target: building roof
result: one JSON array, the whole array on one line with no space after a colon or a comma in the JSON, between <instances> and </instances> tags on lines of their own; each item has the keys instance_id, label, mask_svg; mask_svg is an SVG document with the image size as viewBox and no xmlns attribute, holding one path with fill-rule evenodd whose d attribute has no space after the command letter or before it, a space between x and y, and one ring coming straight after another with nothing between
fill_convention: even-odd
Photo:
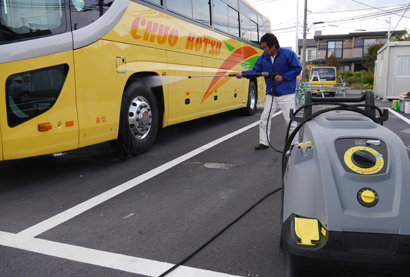
<instances>
[{"instance_id":1,"label":"building roof","mask_svg":"<svg viewBox=\"0 0 410 277\"><path fill-rule=\"evenodd\" d=\"M325 39L338 39L345 38L362 37L366 37L383 36L387 36L388 32L389 31L379 31L375 32L352 32L348 34L330 35L320 35L314 36L314 40L317 42L318 40ZM391 36L393 36L401 33L404 30L397 30L399 31L395 31L391 32Z\"/></svg>"},{"instance_id":2,"label":"building roof","mask_svg":"<svg viewBox=\"0 0 410 277\"><path fill-rule=\"evenodd\" d=\"M314 40L316 39L306 39L306 47L316 47L317 45L316 41ZM303 47L303 39L298 39L298 47Z\"/></svg>"}]
</instances>

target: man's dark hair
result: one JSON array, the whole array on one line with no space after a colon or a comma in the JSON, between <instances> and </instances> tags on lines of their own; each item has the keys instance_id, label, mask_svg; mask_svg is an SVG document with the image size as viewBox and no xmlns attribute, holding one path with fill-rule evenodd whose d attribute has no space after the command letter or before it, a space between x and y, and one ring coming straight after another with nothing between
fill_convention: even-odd
<instances>
[{"instance_id":1,"label":"man's dark hair","mask_svg":"<svg viewBox=\"0 0 410 277\"><path fill-rule=\"evenodd\" d=\"M276 36L271 33L267 33L263 35L260 40L261 44L262 42L266 42L266 43L269 48L272 48L273 45L275 45L277 50L280 48L279 43L276 37Z\"/></svg>"}]
</instances>

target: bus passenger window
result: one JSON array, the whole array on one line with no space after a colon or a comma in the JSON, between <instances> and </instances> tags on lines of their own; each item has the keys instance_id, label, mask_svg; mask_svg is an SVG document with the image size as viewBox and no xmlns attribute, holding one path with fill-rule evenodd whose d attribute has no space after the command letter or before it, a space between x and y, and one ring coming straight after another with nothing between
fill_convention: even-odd
<instances>
[{"instance_id":1,"label":"bus passenger window","mask_svg":"<svg viewBox=\"0 0 410 277\"><path fill-rule=\"evenodd\" d=\"M74 0L70 2L70 9L71 13L72 29L75 30L82 28L94 22L106 12L112 4L114 0Z\"/></svg>"},{"instance_id":2,"label":"bus passenger window","mask_svg":"<svg viewBox=\"0 0 410 277\"><path fill-rule=\"evenodd\" d=\"M6 81L6 97L7 119L9 127L14 127L35 117L49 110L55 103L63 87L69 68L67 64L64 64L41 69L14 74L8 77Z\"/></svg>"},{"instance_id":3,"label":"bus passenger window","mask_svg":"<svg viewBox=\"0 0 410 277\"><path fill-rule=\"evenodd\" d=\"M160 0L146 0L146 1L154 3L158 5L161 5L162 7L162 1Z\"/></svg>"},{"instance_id":4,"label":"bus passenger window","mask_svg":"<svg viewBox=\"0 0 410 277\"><path fill-rule=\"evenodd\" d=\"M213 23L215 28L224 32L228 33L228 7L225 3L220 0L214 0L213 3Z\"/></svg>"},{"instance_id":5,"label":"bus passenger window","mask_svg":"<svg viewBox=\"0 0 410 277\"><path fill-rule=\"evenodd\" d=\"M4 43L40 37L55 34L62 33L67 30L65 12L65 1L61 0L52 1L46 0L39 0L35 1L27 0L21 0L17 1L11 0L0 0L0 42Z\"/></svg>"},{"instance_id":6,"label":"bus passenger window","mask_svg":"<svg viewBox=\"0 0 410 277\"><path fill-rule=\"evenodd\" d=\"M260 39L267 31L265 29L264 23L262 22L264 22L261 15L259 14L258 13L258 18L259 34L259 41Z\"/></svg>"},{"instance_id":7,"label":"bus passenger window","mask_svg":"<svg viewBox=\"0 0 410 277\"><path fill-rule=\"evenodd\" d=\"M226 3L231 7L235 9L238 9L238 1L236 0L224 0L225 4Z\"/></svg>"},{"instance_id":8,"label":"bus passenger window","mask_svg":"<svg viewBox=\"0 0 410 277\"><path fill-rule=\"evenodd\" d=\"M210 1L208 0L193 0L193 19L204 24L209 25L210 25L210 19L211 21L210 12Z\"/></svg>"},{"instance_id":9,"label":"bus passenger window","mask_svg":"<svg viewBox=\"0 0 410 277\"><path fill-rule=\"evenodd\" d=\"M228 7L229 26L229 34L239 37L239 13L235 10L230 7Z\"/></svg>"},{"instance_id":10,"label":"bus passenger window","mask_svg":"<svg viewBox=\"0 0 410 277\"><path fill-rule=\"evenodd\" d=\"M189 1L183 0L168 0L167 2L168 8L181 14L186 16L190 18L192 18L192 4L190 0Z\"/></svg>"},{"instance_id":11,"label":"bus passenger window","mask_svg":"<svg viewBox=\"0 0 410 277\"><path fill-rule=\"evenodd\" d=\"M258 37L258 27L256 23L251 20L250 23L250 36L251 36L250 38L251 42L256 43L254 44L259 44Z\"/></svg>"},{"instance_id":12,"label":"bus passenger window","mask_svg":"<svg viewBox=\"0 0 410 277\"><path fill-rule=\"evenodd\" d=\"M241 37L248 41L250 41L251 37L251 20L242 14L241 15Z\"/></svg>"}]
</instances>

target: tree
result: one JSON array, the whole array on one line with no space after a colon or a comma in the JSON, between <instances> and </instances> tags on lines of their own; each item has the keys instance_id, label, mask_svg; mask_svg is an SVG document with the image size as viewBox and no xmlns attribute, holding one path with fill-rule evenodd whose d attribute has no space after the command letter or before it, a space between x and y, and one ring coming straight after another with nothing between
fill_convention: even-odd
<instances>
[{"instance_id":1,"label":"tree","mask_svg":"<svg viewBox=\"0 0 410 277\"><path fill-rule=\"evenodd\" d=\"M333 52L332 55L329 57L325 57L326 66L332 66L337 68L335 69L339 69L339 63L337 59L334 54Z\"/></svg>"},{"instance_id":2,"label":"tree","mask_svg":"<svg viewBox=\"0 0 410 277\"><path fill-rule=\"evenodd\" d=\"M396 35L395 36L395 41L410 41L410 35L406 29L404 32L403 30L400 34Z\"/></svg>"},{"instance_id":3,"label":"tree","mask_svg":"<svg viewBox=\"0 0 410 277\"><path fill-rule=\"evenodd\" d=\"M382 43L378 43L380 44L374 44L370 45L367 51L367 53L365 57L365 62L364 66L366 67L369 72L374 72L375 61L377 60L377 53L380 48L385 44Z\"/></svg>"}]
</instances>

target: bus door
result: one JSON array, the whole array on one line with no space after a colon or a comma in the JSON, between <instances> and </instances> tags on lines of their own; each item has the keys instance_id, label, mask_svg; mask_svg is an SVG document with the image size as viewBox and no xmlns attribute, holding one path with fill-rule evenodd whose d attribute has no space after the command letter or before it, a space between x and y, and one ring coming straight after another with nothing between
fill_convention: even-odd
<instances>
[{"instance_id":1,"label":"bus door","mask_svg":"<svg viewBox=\"0 0 410 277\"><path fill-rule=\"evenodd\" d=\"M78 125L75 98L74 73L71 32L67 21L66 1L53 1L43 0L41 6L38 1L20 0L17 6L14 1L4 0L0 6L0 38L1 42L0 75L0 123L3 152L0 160L16 159L70 150L78 147Z\"/></svg>"}]
</instances>

